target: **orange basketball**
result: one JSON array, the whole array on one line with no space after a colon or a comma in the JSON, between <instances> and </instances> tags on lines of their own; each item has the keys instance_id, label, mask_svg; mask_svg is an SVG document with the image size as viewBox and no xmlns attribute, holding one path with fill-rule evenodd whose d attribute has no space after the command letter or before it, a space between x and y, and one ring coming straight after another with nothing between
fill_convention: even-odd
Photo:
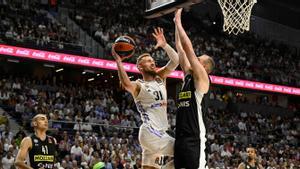
<instances>
[{"instance_id":1,"label":"orange basketball","mask_svg":"<svg viewBox=\"0 0 300 169\"><path fill-rule=\"evenodd\" d=\"M128 58L132 56L134 54L136 45L135 44L134 40L131 37L127 36L122 36L118 37L115 41L115 44L114 49L117 54L121 57L124 58Z\"/></svg>"}]
</instances>

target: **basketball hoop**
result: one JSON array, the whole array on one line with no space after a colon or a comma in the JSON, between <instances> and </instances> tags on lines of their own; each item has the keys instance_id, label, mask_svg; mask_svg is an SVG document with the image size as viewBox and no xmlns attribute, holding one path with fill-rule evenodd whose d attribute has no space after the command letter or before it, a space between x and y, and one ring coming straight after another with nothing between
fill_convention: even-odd
<instances>
[{"instance_id":1,"label":"basketball hoop","mask_svg":"<svg viewBox=\"0 0 300 169\"><path fill-rule=\"evenodd\" d=\"M223 31L228 33L230 34L232 33L236 35L240 33L244 33L244 31L249 31L250 27L250 18L252 9L257 0L218 0L218 2L222 10L224 17Z\"/></svg>"}]
</instances>

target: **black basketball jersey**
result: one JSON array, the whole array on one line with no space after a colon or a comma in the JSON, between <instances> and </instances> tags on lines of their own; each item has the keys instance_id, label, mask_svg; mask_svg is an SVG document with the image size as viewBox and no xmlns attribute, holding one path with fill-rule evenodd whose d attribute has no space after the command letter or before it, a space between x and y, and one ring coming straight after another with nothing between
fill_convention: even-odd
<instances>
[{"instance_id":1,"label":"black basketball jersey","mask_svg":"<svg viewBox=\"0 0 300 169\"><path fill-rule=\"evenodd\" d=\"M32 143L32 147L29 152L29 154L30 166L34 168L35 169L41 168L42 167L46 169L50 169L54 168L55 157L56 151L56 144L54 138L50 136L46 136L46 139L43 141L39 139L36 135L32 135L31 138Z\"/></svg>"},{"instance_id":2,"label":"black basketball jersey","mask_svg":"<svg viewBox=\"0 0 300 169\"><path fill-rule=\"evenodd\" d=\"M259 169L258 164L259 163L255 163L255 166L252 167L248 162L244 162L245 166L245 169Z\"/></svg>"},{"instance_id":3,"label":"black basketball jersey","mask_svg":"<svg viewBox=\"0 0 300 169\"><path fill-rule=\"evenodd\" d=\"M195 90L193 75L189 74L185 76L184 82L181 90L178 96L178 107L176 115L176 138L179 138L183 136L190 136L200 138L200 126L204 126L204 124L202 106L203 95L202 94L197 96L195 93L196 88ZM205 131L205 126L204 129Z\"/></svg>"}]
</instances>

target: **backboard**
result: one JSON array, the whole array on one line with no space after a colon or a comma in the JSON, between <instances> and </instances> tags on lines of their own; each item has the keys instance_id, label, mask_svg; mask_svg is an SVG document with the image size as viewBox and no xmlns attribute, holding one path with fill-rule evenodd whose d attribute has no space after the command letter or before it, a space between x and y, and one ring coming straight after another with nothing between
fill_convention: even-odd
<instances>
[{"instance_id":1,"label":"backboard","mask_svg":"<svg viewBox=\"0 0 300 169\"><path fill-rule=\"evenodd\" d=\"M192 5L198 3L202 2L204 0L145 0L145 18L155 18L175 11L176 9L181 8L187 7Z\"/></svg>"}]
</instances>

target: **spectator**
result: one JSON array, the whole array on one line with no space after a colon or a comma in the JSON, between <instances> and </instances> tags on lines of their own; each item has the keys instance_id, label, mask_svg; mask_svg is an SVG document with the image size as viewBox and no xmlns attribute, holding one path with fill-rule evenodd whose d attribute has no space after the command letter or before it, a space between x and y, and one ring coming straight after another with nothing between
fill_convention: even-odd
<instances>
[{"instance_id":1,"label":"spectator","mask_svg":"<svg viewBox=\"0 0 300 169\"><path fill-rule=\"evenodd\" d=\"M71 149L70 153L74 158L75 159L79 161L81 161L81 160L83 153L82 149L79 145L79 142L77 141L75 141L75 145L72 146ZM73 163L73 166L74 164L77 168L77 162L76 165Z\"/></svg>"},{"instance_id":2,"label":"spectator","mask_svg":"<svg viewBox=\"0 0 300 169\"><path fill-rule=\"evenodd\" d=\"M3 169L11 169L12 165L13 166L15 158L12 156L12 152L8 151L6 156L2 158L2 163Z\"/></svg>"}]
</instances>

